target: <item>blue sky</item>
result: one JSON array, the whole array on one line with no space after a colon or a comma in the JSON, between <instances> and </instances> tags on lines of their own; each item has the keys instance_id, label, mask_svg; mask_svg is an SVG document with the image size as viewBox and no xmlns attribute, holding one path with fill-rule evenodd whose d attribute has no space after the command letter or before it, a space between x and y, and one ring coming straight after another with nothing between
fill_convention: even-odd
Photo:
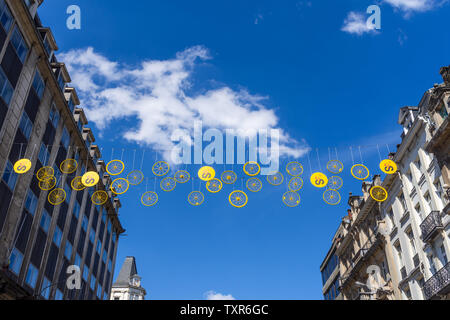
<instances>
[{"instance_id":1,"label":"blue sky","mask_svg":"<svg viewBox=\"0 0 450 320\"><path fill-rule=\"evenodd\" d=\"M387 154L386 144L394 151L402 129L397 124L399 107L417 104L425 91L440 81L439 68L447 64L450 51L448 20L450 5L436 1L415 1L423 6L411 7L411 0L364 1L360 0L331 1L208 1L130 1L46 0L39 12L43 24L52 27L58 46L71 67L70 73L77 87L85 85L79 92L85 108L89 109L92 128L108 162L111 158L111 149L115 148L116 157L126 148L124 159L130 168L133 161L133 149L137 149L136 164L141 162L143 143L156 143L148 136L165 138L162 131L152 132L152 120L145 117L162 105L183 107L187 100L178 98L181 92L198 108L213 101L217 112L231 100L254 104L242 121L272 123L286 134L285 145L295 151L310 147L314 151L311 157L314 172L320 168L314 150L319 149L322 169L328 159L328 148L338 148L339 157L345 161L343 200L338 207L330 207L322 201L322 190L315 189L307 182L301 193L302 205L292 210L280 203L284 188L269 187L265 182L263 192L251 196L248 207L234 210L227 203L228 188L216 195L209 195L201 208L191 208L185 200L191 186L179 186L174 192L160 195L160 203L150 210L141 206L138 200L146 185L134 188L121 198L120 218L128 234L120 240L116 274L126 256L135 256L149 299L204 299L206 293L212 291L239 299L322 299L320 265L331 244L331 239L347 209L346 198L349 192L360 193L360 184L348 174L352 163L348 146L362 146L363 160L373 174L378 173L379 157L375 145L380 144L382 156ZM361 35L341 30L350 17L365 15L366 7L376 3L381 7L382 27L379 31L363 30ZM151 83L154 70L147 74L141 64L150 60L176 77L186 77L190 86L169 84L164 74L148 87L133 89L134 84ZM65 9L72 4L80 5L82 15L82 30L67 30ZM156 154L147 148L143 171L149 177ZM94 98L94 93L112 93L118 104ZM309 161L303 156L300 160L305 168L305 183L309 180ZM163 119L169 124L183 120L175 114ZM146 105L154 90L158 90L157 99Z\"/></svg>"}]
</instances>

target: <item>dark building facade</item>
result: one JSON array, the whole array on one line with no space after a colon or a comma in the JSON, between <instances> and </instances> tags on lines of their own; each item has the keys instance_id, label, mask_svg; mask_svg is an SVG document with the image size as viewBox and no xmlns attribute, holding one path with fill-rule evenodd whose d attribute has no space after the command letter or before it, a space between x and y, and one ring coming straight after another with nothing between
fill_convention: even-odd
<instances>
[{"instance_id":1,"label":"dark building facade","mask_svg":"<svg viewBox=\"0 0 450 320\"><path fill-rule=\"evenodd\" d=\"M50 29L43 26L36 12L44 0L0 0L0 226L0 299L102 299L109 300L119 236L124 231L118 218L118 211L121 205L119 199L113 197L109 189L111 179L105 172L105 166L91 130L86 127L87 121L74 88L67 85L71 80L64 64L56 60L55 52L58 48ZM36 174L39 169L46 166L53 167L57 186L65 191L66 199L61 205L53 206L48 200L48 192L41 189ZM71 186L72 179L89 171L97 171L101 178L97 187L76 191ZM81 289L68 289L66 282L68 276L66 272L70 265L80 266ZM22 158L31 159L32 167L28 173L21 175L16 174L13 169L14 164ZM101 206L94 205L90 199L96 190L106 190L109 195L108 201ZM61 173L60 164L67 159L76 159L77 171L69 175Z\"/></svg>"}]
</instances>

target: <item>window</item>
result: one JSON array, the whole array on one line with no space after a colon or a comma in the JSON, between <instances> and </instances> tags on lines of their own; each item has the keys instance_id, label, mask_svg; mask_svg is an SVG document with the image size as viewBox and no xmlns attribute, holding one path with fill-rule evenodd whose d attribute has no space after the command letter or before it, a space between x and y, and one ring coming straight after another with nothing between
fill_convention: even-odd
<instances>
[{"instance_id":1,"label":"window","mask_svg":"<svg viewBox=\"0 0 450 320\"><path fill-rule=\"evenodd\" d=\"M418 170L420 171L422 166L420 159L419 157L415 162L415 164Z\"/></svg>"},{"instance_id":2,"label":"window","mask_svg":"<svg viewBox=\"0 0 450 320\"><path fill-rule=\"evenodd\" d=\"M79 201L75 201L73 212L73 215L77 218L75 219L79 219L80 209L81 211L80 204L77 202Z\"/></svg>"},{"instance_id":3,"label":"window","mask_svg":"<svg viewBox=\"0 0 450 320\"><path fill-rule=\"evenodd\" d=\"M50 45L47 34L46 34L43 41L44 47L50 59L51 59L53 52L53 50Z\"/></svg>"},{"instance_id":4,"label":"window","mask_svg":"<svg viewBox=\"0 0 450 320\"><path fill-rule=\"evenodd\" d=\"M406 210L407 208L407 207L404 195L402 194L404 193L401 193L398 198L399 198L399 200L403 210Z\"/></svg>"},{"instance_id":5,"label":"window","mask_svg":"<svg viewBox=\"0 0 450 320\"><path fill-rule=\"evenodd\" d=\"M412 300L411 292L408 284L407 288L405 288L404 292L406 299L411 300Z\"/></svg>"},{"instance_id":6,"label":"window","mask_svg":"<svg viewBox=\"0 0 450 320\"><path fill-rule=\"evenodd\" d=\"M62 71L60 71L59 74L58 80L58 84L61 90L64 92L65 86L65 82L64 80Z\"/></svg>"},{"instance_id":7,"label":"window","mask_svg":"<svg viewBox=\"0 0 450 320\"><path fill-rule=\"evenodd\" d=\"M104 293L103 300L108 300L108 293L105 291Z\"/></svg>"},{"instance_id":8,"label":"window","mask_svg":"<svg viewBox=\"0 0 450 320\"><path fill-rule=\"evenodd\" d=\"M0 95L6 104L6 105L10 105L11 99L13 95L14 90L11 84L7 78L2 68L0 66Z\"/></svg>"},{"instance_id":9,"label":"window","mask_svg":"<svg viewBox=\"0 0 450 320\"><path fill-rule=\"evenodd\" d=\"M54 176L56 179L56 181L59 181L59 179L62 175L62 174L59 167L58 167L56 163L53 166L54 172Z\"/></svg>"},{"instance_id":10,"label":"window","mask_svg":"<svg viewBox=\"0 0 450 320\"><path fill-rule=\"evenodd\" d=\"M93 291L95 289L96 279L97 278L93 275L91 275L90 283L90 287Z\"/></svg>"},{"instance_id":11,"label":"window","mask_svg":"<svg viewBox=\"0 0 450 320\"><path fill-rule=\"evenodd\" d=\"M45 277L44 278L42 285L42 291L41 295L47 300L48 300L50 296L51 288L52 285L49 279Z\"/></svg>"},{"instance_id":12,"label":"window","mask_svg":"<svg viewBox=\"0 0 450 320\"><path fill-rule=\"evenodd\" d=\"M88 222L88 220L86 216L84 214L83 216L82 225L82 229L86 232L87 232Z\"/></svg>"},{"instance_id":13,"label":"window","mask_svg":"<svg viewBox=\"0 0 450 320\"><path fill-rule=\"evenodd\" d=\"M32 85L36 93L41 100L44 92L45 86L45 85L43 80L38 70L36 70L35 76Z\"/></svg>"},{"instance_id":14,"label":"window","mask_svg":"<svg viewBox=\"0 0 450 320\"><path fill-rule=\"evenodd\" d=\"M420 204L417 204L415 208L415 210L417 213L421 218L423 221L424 216L423 218L423 214Z\"/></svg>"},{"instance_id":15,"label":"window","mask_svg":"<svg viewBox=\"0 0 450 320\"><path fill-rule=\"evenodd\" d=\"M49 119L52 125L55 129L58 127L58 122L59 124L60 117L59 113L54 104L53 105L50 112Z\"/></svg>"},{"instance_id":16,"label":"window","mask_svg":"<svg viewBox=\"0 0 450 320\"><path fill-rule=\"evenodd\" d=\"M42 217L40 223L40 227L47 233L49 229L51 221L51 217L47 211L47 210L44 209Z\"/></svg>"},{"instance_id":17,"label":"window","mask_svg":"<svg viewBox=\"0 0 450 320\"><path fill-rule=\"evenodd\" d=\"M447 255L446 253L444 244L442 244L440 248L442 258L442 262L443 266L446 266L448 264L448 260Z\"/></svg>"},{"instance_id":18,"label":"window","mask_svg":"<svg viewBox=\"0 0 450 320\"><path fill-rule=\"evenodd\" d=\"M390 208L388 212L388 216L393 227L394 226L395 226L394 220L394 216L392 208Z\"/></svg>"},{"instance_id":19,"label":"window","mask_svg":"<svg viewBox=\"0 0 450 320\"><path fill-rule=\"evenodd\" d=\"M92 227L91 229L91 233L90 231L89 239L92 244L94 244L96 235L95 231Z\"/></svg>"},{"instance_id":20,"label":"window","mask_svg":"<svg viewBox=\"0 0 450 320\"><path fill-rule=\"evenodd\" d=\"M75 257L74 265L78 266L79 268L81 265L81 258L79 254L77 253Z\"/></svg>"},{"instance_id":21,"label":"window","mask_svg":"<svg viewBox=\"0 0 450 320\"><path fill-rule=\"evenodd\" d=\"M430 270L433 275L435 274L437 270L436 269L435 262L434 264L434 259L432 255L430 255L429 254L428 259L430 266Z\"/></svg>"},{"instance_id":22,"label":"window","mask_svg":"<svg viewBox=\"0 0 450 320\"><path fill-rule=\"evenodd\" d=\"M72 248L73 248L71 243L68 241L66 242L65 251L65 256L70 262L72 253Z\"/></svg>"},{"instance_id":23,"label":"window","mask_svg":"<svg viewBox=\"0 0 450 320\"><path fill-rule=\"evenodd\" d=\"M109 222L108 223L107 229L108 233L111 233L112 224L113 223Z\"/></svg>"},{"instance_id":24,"label":"window","mask_svg":"<svg viewBox=\"0 0 450 320\"><path fill-rule=\"evenodd\" d=\"M425 201L428 203L430 210L432 207L432 201L430 193L429 194L428 190L424 196Z\"/></svg>"},{"instance_id":25,"label":"window","mask_svg":"<svg viewBox=\"0 0 450 320\"><path fill-rule=\"evenodd\" d=\"M61 140L62 145L64 146L67 151L70 143L70 135L67 129L64 127Z\"/></svg>"},{"instance_id":26,"label":"window","mask_svg":"<svg viewBox=\"0 0 450 320\"><path fill-rule=\"evenodd\" d=\"M11 42L16 51L17 54L22 63L24 63L26 57L28 52L28 48L26 44L22 35L17 26L16 26L14 30L11 38Z\"/></svg>"},{"instance_id":27,"label":"window","mask_svg":"<svg viewBox=\"0 0 450 320\"><path fill-rule=\"evenodd\" d=\"M413 257L416 253L417 253L414 239L414 234L411 228L410 230L408 230L406 234L409 239L410 244L412 252Z\"/></svg>"},{"instance_id":28,"label":"window","mask_svg":"<svg viewBox=\"0 0 450 320\"><path fill-rule=\"evenodd\" d=\"M38 270L34 265L30 263L27 274L25 280L26 284L30 286L30 287L34 289L36 287L36 283L38 274Z\"/></svg>"},{"instance_id":29,"label":"window","mask_svg":"<svg viewBox=\"0 0 450 320\"><path fill-rule=\"evenodd\" d=\"M402 265L403 265L402 258L402 251L400 243L397 241L394 245L394 246L396 250L398 259L399 259L399 263Z\"/></svg>"},{"instance_id":30,"label":"window","mask_svg":"<svg viewBox=\"0 0 450 320\"><path fill-rule=\"evenodd\" d=\"M112 272L112 261L113 260L109 259L108 266L108 271L111 272Z\"/></svg>"},{"instance_id":31,"label":"window","mask_svg":"<svg viewBox=\"0 0 450 320\"><path fill-rule=\"evenodd\" d=\"M12 192L13 191L14 191L18 176L17 175L14 171L14 169L12 163L8 160L3 177L3 179L7 184Z\"/></svg>"},{"instance_id":32,"label":"window","mask_svg":"<svg viewBox=\"0 0 450 320\"><path fill-rule=\"evenodd\" d=\"M66 181L64 188L64 189L66 193L66 198L65 200L67 204L70 204L72 189L70 185L69 186L68 181Z\"/></svg>"},{"instance_id":33,"label":"window","mask_svg":"<svg viewBox=\"0 0 450 320\"><path fill-rule=\"evenodd\" d=\"M439 180L437 180L434 184L436 191L436 195L437 195L439 199L443 199L444 195L444 192L441 184Z\"/></svg>"},{"instance_id":34,"label":"window","mask_svg":"<svg viewBox=\"0 0 450 320\"><path fill-rule=\"evenodd\" d=\"M74 112L75 106L73 102L72 98L69 98L68 103L69 108L72 114Z\"/></svg>"},{"instance_id":35,"label":"window","mask_svg":"<svg viewBox=\"0 0 450 320\"><path fill-rule=\"evenodd\" d=\"M101 254L102 244L100 240L100 239L97 241L96 250L99 255Z\"/></svg>"},{"instance_id":36,"label":"window","mask_svg":"<svg viewBox=\"0 0 450 320\"><path fill-rule=\"evenodd\" d=\"M102 294L101 296L102 292L102 287L99 283L97 290L97 296L100 300L102 296Z\"/></svg>"},{"instance_id":37,"label":"window","mask_svg":"<svg viewBox=\"0 0 450 320\"><path fill-rule=\"evenodd\" d=\"M90 148L92 143L89 137L90 136L88 136L85 141L85 142L88 152L90 152Z\"/></svg>"},{"instance_id":38,"label":"window","mask_svg":"<svg viewBox=\"0 0 450 320\"><path fill-rule=\"evenodd\" d=\"M443 120L444 120L448 117L448 113L446 109L445 105L443 105L440 111L439 112L439 113Z\"/></svg>"},{"instance_id":39,"label":"window","mask_svg":"<svg viewBox=\"0 0 450 320\"><path fill-rule=\"evenodd\" d=\"M107 263L107 252L105 249L103 252L102 259L105 264Z\"/></svg>"},{"instance_id":40,"label":"window","mask_svg":"<svg viewBox=\"0 0 450 320\"><path fill-rule=\"evenodd\" d=\"M55 296L55 300L61 301L62 299L63 301L63 292L58 289L57 290Z\"/></svg>"},{"instance_id":41,"label":"window","mask_svg":"<svg viewBox=\"0 0 450 320\"><path fill-rule=\"evenodd\" d=\"M0 3L0 21L7 34L12 24L13 18L11 13L9 9L4 0L1 0Z\"/></svg>"},{"instance_id":42,"label":"window","mask_svg":"<svg viewBox=\"0 0 450 320\"><path fill-rule=\"evenodd\" d=\"M62 233L61 229L57 226L55 229L53 240L53 243L58 247L60 246L62 238Z\"/></svg>"},{"instance_id":43,"label":"window","mask_svg":"<svg viewBox=\"0 0 450 320\"><path fill-rule=\"evenodd\" d=\"M85 264L83 271L83 279L87 282L89 274L89 269Z\"/></svg>"},{"instance_id":44,"label":"window","mask_svg":"<svg viewBox=\"0 0 450 320\"><path fill-rule=\"evenodd\" d=\"M47 166L49 159L50 155L46 146L41 142L40 150L39 153L38 157L40 161L43 166Z\"/></svg>"},{"instance_id":45,"label":"window","mask_svg":"<svg viewBox=\"0 0 450 320\"><path fill-rule=\"evenodd\" d=\"M9 267L12 272L17 275L19 275L22 264L23 258L23 254L16 248L15 247L11 254L10 259L10 263Z\"/></svg>"},{"instance_id":46,"label":"window","mask_svg":"<svg viewBox=\"0 0 450 320\"><path fill-rule=\"evenodd\" d=\"M34 216L35 212L37 207L38 199L34 193L31 189L29 189L25 203L25 207L26 209L30 214Z\"/></svg>"},{"instance_id":47,"label":"window","mask_svg":"<svg viewBox=\"0 0 450 320\"><path fill-rule=\"evenodd\" d=\"M32 132L33 124L28 116L28 115L24 110L22 117L20 121L19 127L21 131L26 138L28 141Z\"/></svg>"}]
</instances>

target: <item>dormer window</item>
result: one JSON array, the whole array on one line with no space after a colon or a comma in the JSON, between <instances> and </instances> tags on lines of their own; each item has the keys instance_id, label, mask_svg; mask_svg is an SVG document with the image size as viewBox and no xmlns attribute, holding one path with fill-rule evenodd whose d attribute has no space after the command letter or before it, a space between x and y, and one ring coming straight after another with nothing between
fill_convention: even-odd
<instances>
[{"instance_id":1,"label":"dormer window","mask_svg":"<svg viewBox=\"0 0 450 320\"><path fill-rule=\"evenodd\" d=\"M79 105L80 103L75 89L73 88L66 88L65 91L65 95L68 106L72 114L73 114L75 110L75 106Z\"/></svg>"},{"instance_id":2,"label":"dormer window","mask_svg":"<svg viewBox=\"0 0 450 320\"><path fill-rule=\"evenodd\" d=\"M71 79L66 68L64 63L59 63L56 61L51 63L52 67L52 68L55 75L57 79L58 85L62 92L64 93L65 91L66 83L70 83Z\"/></svg>"},{"instance_id":3,"label":"dormer window","mask_svg":"<svg viewBox=\"0 0 450 320\"><path fill-rule=\"evenodd\" d=\"M58 50L57 46L51 31L49 28L38 28L39 31L42 39L43 40L43 44L48 57L48 60L51 61L53 56L54 56L54 51Z\"/></svg>"}]
</instances>

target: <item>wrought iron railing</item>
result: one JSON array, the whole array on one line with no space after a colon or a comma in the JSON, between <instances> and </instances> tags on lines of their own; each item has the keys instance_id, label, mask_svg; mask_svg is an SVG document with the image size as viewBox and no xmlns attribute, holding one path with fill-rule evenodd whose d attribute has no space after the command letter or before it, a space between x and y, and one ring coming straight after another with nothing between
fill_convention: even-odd
<instances>
[{"instance_id":1,"label":"wrought iron railing","mask_svg":"<svg viewBox=\"0 0 450 320\"><path fill-rule=\"evenodd\" d=\"M448 264L434 274L425 284L423 289L424 291L425 297L427 300L432 298L437 295L443 292L450 290L450 263L446 263Z\"/></svg>"},{"instance_id":2,"label":"wrought iron railing","mask_svg":"<svg viewBox=\"0 0 450 320\"><path fill-rule=\"evenodd\" d=\"M440 212L438 211L432 211L424 220L421 225L422 237L423 241L425 242L431 239L435 232L439 230L443 229L443 225L442 220L440 216Z\"/></svg>"}]
</instances>

